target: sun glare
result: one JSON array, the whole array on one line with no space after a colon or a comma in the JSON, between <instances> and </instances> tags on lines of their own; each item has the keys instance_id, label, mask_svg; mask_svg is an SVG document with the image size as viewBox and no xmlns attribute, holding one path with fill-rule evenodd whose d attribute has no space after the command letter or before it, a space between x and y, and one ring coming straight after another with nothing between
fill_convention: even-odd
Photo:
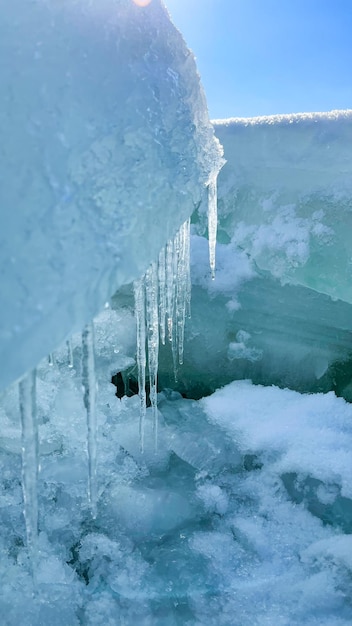
<instances>
[{"instance_id":1,"label":"sun glare","mask_svg":"<svg viewBox=\"0 0 352 626\"><path fill-rule=\"evenodd\" d=\"M133 0L133 1L136 5L140 7L144 7L150 4L151 2L151 0Z\"/></svg>"}]
</instances>

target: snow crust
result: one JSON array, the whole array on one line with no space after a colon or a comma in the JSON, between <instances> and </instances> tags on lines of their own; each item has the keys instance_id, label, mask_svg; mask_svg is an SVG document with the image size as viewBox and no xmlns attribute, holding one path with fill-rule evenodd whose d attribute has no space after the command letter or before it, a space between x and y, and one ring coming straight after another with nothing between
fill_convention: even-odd
<instances>
[{"instance_id":1,"label":"snow crust","mask_svg":"<svg viewBox=\"0 0 352 626\"><path fill-rule=\"evenodd\" d=\"M155 0L143 9L129 0L34 1L15 0L1 8L0 37L0 275L0 329L0 352L2 364L0 386L4 387L32 367L74 330L82 329L119 287L142 275L151 261L156 260L160 249L188 217L201 198L205 186L220 164L220 149L209 123L205 99L193 58L160 1Z\"/></svg>"}]
</instances>

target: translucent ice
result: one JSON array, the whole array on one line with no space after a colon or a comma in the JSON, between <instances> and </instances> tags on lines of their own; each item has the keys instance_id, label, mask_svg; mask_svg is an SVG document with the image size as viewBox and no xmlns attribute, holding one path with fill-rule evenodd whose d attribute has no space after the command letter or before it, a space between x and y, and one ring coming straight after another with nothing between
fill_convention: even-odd
<instances>
[{"instance_id":1,"label":"translucent ice","mask_svg":"<svg viewBox=\"0 0 352 626\"><path fill-rule=\"evenodd\" d=\"M347 302L334 301L328 296L298 285L281 285L280 281L266 273L259 272L244 253L233 245L217 244L217 276L215 282L209 279L207 263L207 241L201 237L192 241L193 265L192 316L186 325L184 363L179 372L177 389L191 397L199 397L234 379L249 378L260 384L274 384L302 391L322 391L335 390L337 394L351 399L351 348L352 314L351 307ZM159 364L159 378L162 386L173 386L170 359L167 350L162 349Z\"/></svg>"}]
</instances>

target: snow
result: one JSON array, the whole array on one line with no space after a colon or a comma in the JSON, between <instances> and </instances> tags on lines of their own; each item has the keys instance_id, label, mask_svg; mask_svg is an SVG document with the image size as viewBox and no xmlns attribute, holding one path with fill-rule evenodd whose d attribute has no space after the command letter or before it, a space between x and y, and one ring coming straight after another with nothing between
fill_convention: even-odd
<instances>
[{"instance_id":1,"label":"snow","mask_svg":"<svg viewBox=\"0 0 352 626\"><path fill-rule=\"evenodd\" d=\"M325 394L301 394L287 389L279 390L274 387L255 386L249 381L237 381L218 391L209 398L202 400L202 405L212 421L217 423L234 437L243 453L258 455L260 459L268 458L273 460L273 470L279 474L294 472L300 475L306 475L326 483L332 482L340 491L341 495L352 499L352 466L350 456L350 446L352 434L352 407L341 398L337 398L332 392Z\"/></svg>"}]
</instances>

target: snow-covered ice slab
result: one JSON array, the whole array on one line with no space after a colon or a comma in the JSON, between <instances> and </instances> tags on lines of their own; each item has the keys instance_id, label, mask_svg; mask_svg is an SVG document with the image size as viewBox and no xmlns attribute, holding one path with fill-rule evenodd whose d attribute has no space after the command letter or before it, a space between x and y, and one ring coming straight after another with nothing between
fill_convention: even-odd
<instances>
[{"instance_id":1,"label":"snow-covered ice slab","mask_svg":"<svg viewBox=\"0 0 352 626\"><path fill-rule=\"evenodd\" d=\"M200 201L202 189L219 162L220 152L209 123L205 100L193 58L159 0L142 9L130 0L67 0L37 1L15 0L1 7L0 36L0 352L1 364L0 387L4 387L34 365L74 330L78 330L98 312L118 287L139 277Z\"/></svg>"},{"instance_id":2,"label":"snow-covered ice slab","mask_svg":"<svg viewBox=\"0 0 352 626\"><path fill-rule=\"evenodd\" d=\"M226 243L231 239L254 260L258 268L269 271L283 282L305 286L333 297L352 303L351 259L352 251L352 110L323 113L311 113L242 119L219 120L215 122L216 133L223 145L227 163L219 176L218 189L220 223L219 228L220 239Z\"/></svg>"}]
</instances>

